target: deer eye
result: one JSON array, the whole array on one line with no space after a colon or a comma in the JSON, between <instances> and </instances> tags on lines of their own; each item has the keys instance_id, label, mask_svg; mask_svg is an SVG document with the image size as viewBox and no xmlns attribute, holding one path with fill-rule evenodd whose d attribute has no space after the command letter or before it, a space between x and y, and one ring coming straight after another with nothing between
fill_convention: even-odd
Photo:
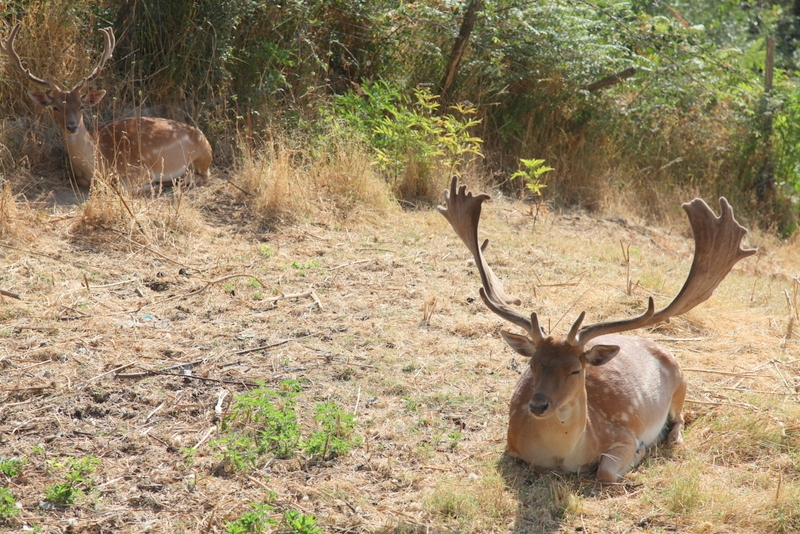
<instances>
[{"instance_id":1,"label":"deer eye","mask_svg":"<svg viewBox=\"0 0 800 534\"><path fill-rule=\"evenodd\" d=\"M568 375L571 376L578 375L580 372L580 370L577 370L572 372Z\"/></svg>"}]
</instances>

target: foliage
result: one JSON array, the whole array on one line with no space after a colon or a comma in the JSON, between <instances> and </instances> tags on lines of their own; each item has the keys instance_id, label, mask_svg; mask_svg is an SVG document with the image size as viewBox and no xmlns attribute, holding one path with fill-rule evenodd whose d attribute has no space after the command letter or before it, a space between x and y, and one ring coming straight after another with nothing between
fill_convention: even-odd
<instances>
[{"instance_id":1,"label":"foliage","mask_svg":"<svg viewBox=\"0 0 800 534\"><path fill-rule=\"evenodd\" d=\"M95 481L89 475L93 473L101 461L92 455L81 458L70 457L65 462L55 461L48 462L50 469L60 470L66 469L65 477L66 482L52 484L46 489L45 499L55 504L68 505L73 504L77 498L94 487Z\"/></svg>"},{"instance_id":2,"label":"foliage","mask_svg":"<svg viewBox=\"0 0 800 534\"><path fill-rule=\"evenodd\" d=\"M291 509L284 512L284 522L290 534L322 534L323 531L317 525L313 515L306 515L294 509Z\"/></svg>"},{"instance_id":3,"label":"foliage","mask_svg":"<svg viewBox=\"0 0 800 534\"><path fill-rule=\"evenodd\" d=\"M250 503L253 510L243 514L242 517L234 521L225 523L226 534L259 534L265 532L268 527L278 523L269 517L269 513L273 511L275 507L265 504Z\"/></svg>"},{"instance_id":4,"label":"foliage","mask_svg":"<svg viewBox=\"0 0 800 534\"><path fill-rule=\"evenodd\" d=\"M438 97L432 93L429 87L419 86L409 94L401 90L399 86L386 82L372 82L363 85L359 91L350 91L334 99L333 115L362 137L375 150L375 163L387 176L397 194L403 198L426 197L433 188L438 196L438 183L433 176L457 174L474 158L483 156L480 150L482 140L470 133L481 121L470 117L476 114L476 109L467 103L451 106L452 114L440 114Z\"/></svg>"},{"instance_id":5,"label":"foliage","mask_svg":"<svg viewBox=\"0 0 800 534\"><path fill-rule=\"evenodd\" d=\"M280 458L292 457L300 442L300 431L295 410L297 396L301 389L296 380L282 381L278 392L264 385L238 396L234 402L230 415L226 418L223 427L242 426L242 423L254 425L257 429L253 432L232 432L231 436L217 441L218 445L225 451L224 457L238 469L242 469L246 464L254 464L258 456L268 453Z\"/></svg>"},{"instance_id":6,"label":"foliage","mask_svg":"<svg viewBox=\"0 0 800 534\"><path fill-rule=\"evenodd\" d=\"M19 513L19 510L16 505L16 501L11 491L4 487L0 487L0 523L6 523L13 517Z\"/></svg>"},{"instance_id":7,"label":"foliage","mask_svg":"<svg viewBox=\"0 0 800 534\"><path fill-rule=\"evenodd\" d=\"M511 179L519 178L523 180L527 189L534 195L537 196L541 194L541 190L547 186L541 182L541 178L545 173L555 170L551 167L544 165L545 160L541 159L525 159L521 158L520 161L524 167L511 175Z\"/></svg>"},{"instance_id":8,"label":"foliage","mask_svg":"<svg viewBox=\"0 0 800 534\"><path fill-rule=\"evenodd\" d=\"M351 414L345 412L336 404L331 402L317 403L317 413L315 418L320 428L312 433L307 439L305 445L305 452L313 459L327 460L348 453L352 447L361 444L361 439L353 435L356 424L355 417Z\"/></svg>"},{"instance_id":9,"label":"foliage","mask_svg":"<svg viewBox=\"0 0 800 534\"><path fill-rule=\"evenodd\" d=\"M236 397L231 412L225 419L223 426L226 436L215 441L213 446L220 450L224 461L232 470L239 471L256 467L266 454L279 458L290 458L302 449L313 460L326 460L348 453L352 447L360 444L362 439L353 435L356 425L354 416L343 411L340 406L333 402L319 403L316 410L316 418L319 428L311 432L307 438L303 439L296 409L298 396L301 390L299 383L295 379L282 382L277 392L265 385Z\"/></svg>"},{"instance_id":10,"label":"foliage","mask_svg":"<svg viewBox=\"0 0 800 534\"><path fill-rule=\"evenodd\" d=\"M169 104L168 113L201 126L213 142L217 164L229 165L249 149L236 142L242 134L256 146L275 131L310 133L302 152L311 162L301 171L310 173L333 123L343 138L355 137L372 151L374 165L400 199L437 198L446 177L470 170L515 187L519 160L532 152L555 168L546 190L533 187L554 201L597 208L623 191L643 214L656 217L684 191L711 196L726 194L741 215L787 234L797 216L799 154L795 146L800 26L797 3L783 0L742 4L736 1L634 0L616 2L484 0L456 76L449 108L435 97L466 7L466 2L289 0L281 3L234 0L107 2L18 0L8 5L6 17L49 29L45 37L26 32L19 48L28 65L52 64L52 49L79 50L44 74L67 80L90 67L100 41L96 29L112 24L118 37L117 51L100 82L113 91L112 113L150 104ZM777 37L776 81L772 94L764 96L765 38ZM19 162L58 158L36 149L41 143L23 140L9 144L3 139ZM15 96L0 105L7 116L32 115L23 93L2 79L3 90ZM590 83L633 66L637 75L602 91L588 91ZM777 187L773 196L763 194L764 171L773 159ZM770 116L776 121L770 136L765 124ZM288 192L278 187L271 195L282 199ZM334 176L333 181L346 181L349 172Z\"/></svg>"},{"instance_id":11,"label":"foliage","mask_svg":"<svg viewBox=\"0 0 800 534\"><path fill-rule=\"evenodd\" d=\"M22 460L18 459L10 459L2 458L0 461L0 473L10 478L14 478L20 475L26 462Z\"/></svg>"}]
</instances>

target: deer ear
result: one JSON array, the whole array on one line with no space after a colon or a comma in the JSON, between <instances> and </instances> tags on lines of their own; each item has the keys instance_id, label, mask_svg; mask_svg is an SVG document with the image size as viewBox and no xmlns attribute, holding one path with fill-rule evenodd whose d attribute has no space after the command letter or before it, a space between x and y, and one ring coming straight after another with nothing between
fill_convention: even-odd
<instances>
[{"instance_id":1,"label":"deer ear","mask_svg":"<svg viewBox=\"0 0 800 534\"><path fill-rule=\"evenodd\" d=\"M53 100L51 96L44 92L39 92L29 91L28 94L31 99L36 103L41 106L48 107L52 105Z\"/></svg>"},{"instance_id":2,"label":"deer ear","mask_svg":"<svg viewBox=\"0 0 800 534\"><path fill-rule=\"evenodd\" d=\"M504 339L511 348L521 355L530 358L535 353L535 347L533 342L528 337L511 333L503 330L501 330L501 334Z\"/></svg>"},{"instance_id":3,"label":"deer ear","mask_svg":"<svg viewBox=\"0 0 800 534\"><path fill-rule=\"evenodd\" d=\"M591 365L598 366L605 364L616 356L620 352L620 347L615 345L595 345L588 350L585 354L586 362Z\"/></svg>"},{"instance_id":4,"label":"deer ear","mask_svg":"<svg viewBox=\"0 0 800 534\"><path fill-rule=\"evenodd\" d=\"M106 90L100 90L98 91L92 91L81 97L81 99L84 105L94 105L101 101L106 94Z\"/></svg>"}]
</instances>

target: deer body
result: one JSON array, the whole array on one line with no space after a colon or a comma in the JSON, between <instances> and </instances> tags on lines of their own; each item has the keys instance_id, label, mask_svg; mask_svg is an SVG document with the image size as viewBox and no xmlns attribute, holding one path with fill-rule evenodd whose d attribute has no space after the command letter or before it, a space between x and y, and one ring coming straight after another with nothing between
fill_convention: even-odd
<instances>
[{"instance_id":1,"label":"deer body","mask_svg":"<svg viewBox=\"0 0 800 534\"><path fill-rule=\"evenodd\" d=\"M64 90L51 81L37 77L24 68L14 48L14 40L20 28L18 23L3 44L3 48L14 66L31 81L46 88L44 92L28 92L31 99L41 106L52 109L54 118L63 136L71 168L77 185L88 188L96 173L106 174L112 171L127 184L140 191L146 191L156 184L171 184L185 176L187 184L196 185L204 183L208 177L212 156L211 145L200 130L179 122L157 118L128 118L111 123L93 135L86 127L83 114L84 107L97 104L106 95L105 91L83 91L85 84L97 76L112 56L115 40L110 29L102 30L105 38L105 49L100 61L92 73L70 90ZM144 177L148 183L140 189L137 182Z\"/></svg>"},{"instance_id":2,"label":"deer body","mask_svg":"<svg viewBox=\"0 0 800 534\"><path fill-rule=\"evenodd\" d=\"M596 466L598 480L612 481L641 461L645 452L669 432L667 443L680 443L682 439L680 432L684 421L681 413L686 387L680 367L672 355L654 342L641 338L606 334L587 343L587 351L598 345L619 346L619 354L600 366L587 363L581 366L577 357L579 373L565 378L574 381L578 391L560 404L553 402L545 413L539 414L542 405L531 407L532 400L537 393L542 396L544 363L532 356L531 363L520 377L510 403L507 447L510 454L538 468L578 473L592 471ZM558 340L546 338L541 353L559 354ZM572 352L568 346L561 351Z\"/></svg>"},{"instance_id":3,"label":"deer body","mask_svg":"<svg viewBox=\"0 0 800 534\"><path fill-rule=\"evenodd\" d=\"M566 337L546 336L540 327L537 312L524 315L511 306L521 304L520 299L506 294L501 283L483 256L489 240L479 242L477 233L482 203L490 197L484 194L474 195L453 178L440 210L472 254L481 277L480 296L490 310L526 331L526 336L501 330L504 341L531 362L520 378L510 403L507 449L510 454L527 462L537 469L585 472L596 468L597 481L612 483L642 460L648 449L665 436L668 443L681 443L684 420L681 412L686 393L686 385L679 365L671 354L650 340L617 334L666 321L691 309L708 299L737 261L754 254L756 250L739 248L746 230L734 220L731 208L724 198L720 198L721 214L718 218L700 198L684 204L696 243L692 266L682 289L668 305L656 312L651 296L646 312L636 317L581 326L586 312L580 314Z\"/></svg>"}]
</instances>

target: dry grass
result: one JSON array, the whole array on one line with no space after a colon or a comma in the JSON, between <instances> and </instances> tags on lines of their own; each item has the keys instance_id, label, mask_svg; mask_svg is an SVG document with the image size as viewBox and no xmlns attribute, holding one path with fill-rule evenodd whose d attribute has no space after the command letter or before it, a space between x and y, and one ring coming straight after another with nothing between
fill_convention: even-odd
<instances>
[{"instance_id":1,"label":"dry grass","mask_svg":"<svg viewBox=\"0 0 800 534\"><path fill-rule=\"evenodd\" d=\"M785 337L789 314L784 289L792 293L800 267L798 243L780 243L757 233L749 238L761 254L738 265L709 302L685 317L641 334L658 340L677 354L689 379L689 420L683 448L657 451L620 486L600 487L587 478L534 472L504 455L507 403L524 361L504 345L498 331L506 326L476 299L478 279L466 251L434 210L408 212L363 205L364 185L350 185L358 201L330 190L345 174L366 173L357 160L349 170L335 170L342 160L310 166L277 147L241 167L228 181L214 179L209 187L154 199L133 199L128 211L98 189L86 204L6 204L0 254L0 289L21 295L21 300L2 297L0 331L0 457L26 460L22 476L0 479L23 507L1 530L15 533L38 524L44 532L224 532L224 524L275 493L276 514L291 509L315 515L326 532L420 532L795 532L800 530L800 343ZM582 308L592 321L635 313L651 294L661 305L678 290L687 271L692 249L684 221L663 229L580 213L540 212L536 218L526 204L499 201L486 206L482 231L493 242L486 254L507 287L561 334ZM213 440L221 435L213 412L221 391L229 391L224 405L258 379L274 385L290 377L303 384L298 411L304 428L312 424L314 402L333 400L355 415L364 444L330 463L309 463L302 457L270 461L251 472L220 473ZM46 488L64 478L52 461L97 456L96 489L63 510L41 507ZM626 271L619 242L630 244L632 296L625 295ZM258 186L282 180L284 195L255 196ZM150 373L182 363L189 369L184 375ZM319 298L277 298L313 289Z\"/></svg>"},{"instance_id":2,"label":"dry grass","mask_svg":"<svg viewBox=\"0 0 800 534\"><path fill-rule=\"evenodd\" d=\"M311 141L282 136L260 146L253 146L249 140L243 140L239 145L245 148L236 169L232 173L230 181L238 191L234 200L247 206L254 220L264 227L297 222L313 213L315 220L331 222L355 216L364 210L381 213L391 212L394 207L388 186L372 170L371 158L364 147L350 140L332 138L328 146L312 148L306 145Z\"/></svg>"}]
</instances>

